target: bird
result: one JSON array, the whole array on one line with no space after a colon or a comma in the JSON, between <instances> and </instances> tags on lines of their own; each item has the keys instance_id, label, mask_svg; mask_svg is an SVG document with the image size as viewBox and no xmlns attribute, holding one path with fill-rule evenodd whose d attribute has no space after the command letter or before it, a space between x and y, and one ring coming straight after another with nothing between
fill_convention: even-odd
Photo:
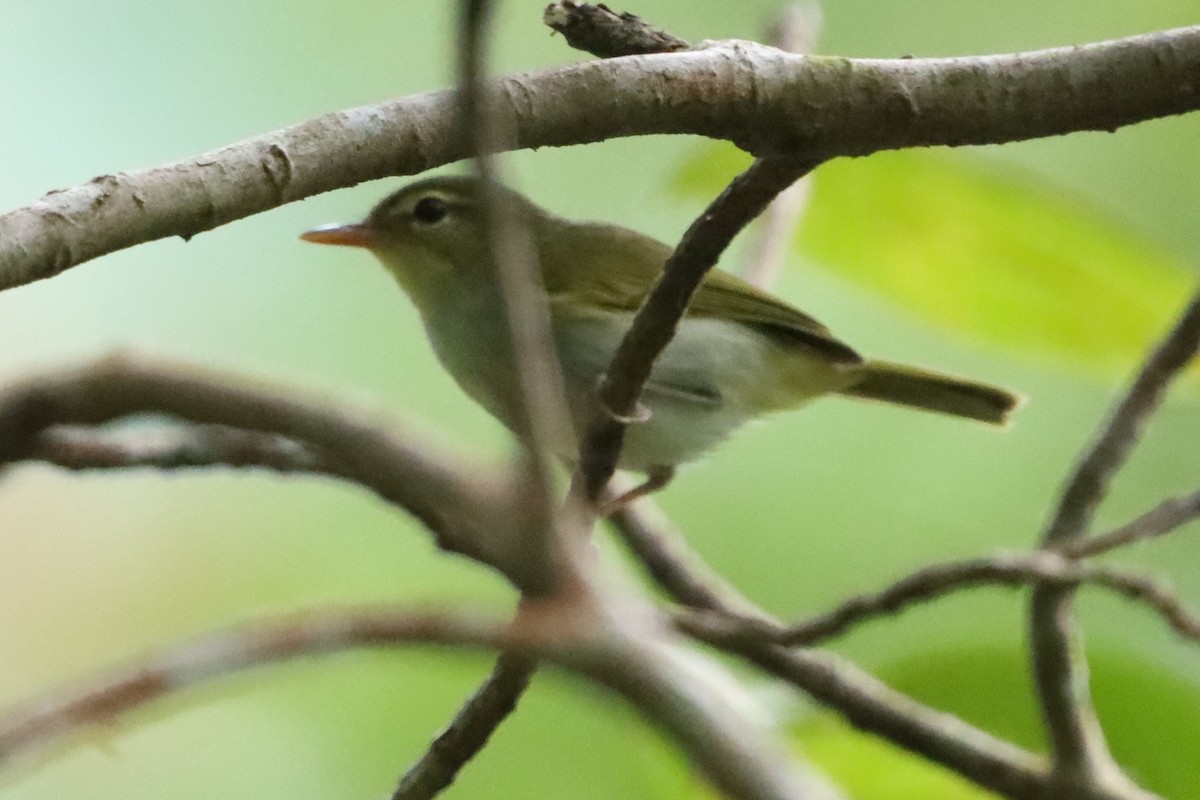
<instances>
[{"instance_id":1,"label":"bird","mask_svg":"<svg viewBox=\"0 0 1200 800\"><path fill-rule=\"evenodd\" d=\"M463 391L510 430L519 430L518 378L499 278L487 244L482 211L486 187L513 221L526 227L536 254L553 347L560 366L573 429L551 445L566 464L578 464L579 440L598 408L596 389L614 353L674 248L651 237L618 225L565 219L542 208L511 188L471 176L440 176L414 182L385 197L359 223L323 225L300 235L307 242L365 248L379 260L415 305L436 357ZM679 465L699 459L748 422L774 412L795 409L824 394L864 399L1005 426L1023 398L1006 389L917 367L864 357L815 319L784 300L716 268L703 279L672 339L654 365L641 397L643 420L628 429L617 467L647 475L645 483L621 498L623 502L667 485Z\"/></svg>"}]
</instances>

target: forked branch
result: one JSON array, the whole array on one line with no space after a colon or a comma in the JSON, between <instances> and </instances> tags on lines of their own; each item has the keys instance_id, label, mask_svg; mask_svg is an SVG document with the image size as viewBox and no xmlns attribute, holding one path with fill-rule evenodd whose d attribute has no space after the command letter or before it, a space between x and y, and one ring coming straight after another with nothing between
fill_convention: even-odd
<instances>
[{"instance_id":1,"label":"forked branch","mask_svg":"<svg viewBox=\"0 0 1200 800\"><path fill-rule=\"evenodd\" d=\"M1086 130L1102 130L1200 109L1200 25L1095 44L999 56L884 60L802 56L751 43L726 43L674 53L599 60L504 77L494 83L513 138L500 144L510 149L590 143L623 136L688 133L740 142L762 156L834 157L916 146L1000 143ZM0 216L0 290L48 277L107 253L168 236L190 237L235 220L320 193L384 177L416 173L468 157L471 149L456 132L458 116L454 93L442 90L339 112L174 163L135 172L103 175L82 185L53 192L26 207Z\"/></svg>"}]
</instances>

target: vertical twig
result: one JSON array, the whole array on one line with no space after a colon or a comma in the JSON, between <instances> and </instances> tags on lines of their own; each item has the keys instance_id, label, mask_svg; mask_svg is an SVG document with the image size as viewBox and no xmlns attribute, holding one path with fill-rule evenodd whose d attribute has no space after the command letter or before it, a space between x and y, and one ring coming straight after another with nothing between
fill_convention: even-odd
<instances>
[{"instance_id":1,"label":"vertical twig","mask_svg":"<svg viewBox=\"0 0 1200 800\"><path fill-rule=\"evenodd\" d=\"M529 454L529 500L536 511L530 525L551 531L557 513L553 479L555 444L570 440L571 427L566 411L563 383L550 333L550 326L539 269L535 234L502 203L498 202L496 187L498 170L489 154L499 149L498 121L492 111L492 98L484 89L486 53L484 36L492 7L492 0L463 0L459 47L459 88L461 129L469 142L481 188L484 229L499 280L508 323L517 387L518 433Z\"/></svg>"},{"instance_id":2,"label":"vertical twig","mask_svg":"<svg viewBox=\"0 0 1200 800\"><path fill-rule=\"evenodd\" d=\"M463 766L481 750L497 727L515 708L517 701L527 688L536 668L536 660L505 653L497 661L490 676L467 701L450 724L436 739L413 767L404 775L392 796L392 800L429 800L450 786Z\"/></svg>"},{"instance_id":3,"label":"vertical twig","mask_svg":"<svg viewBox=\"0 0 1200 800\"><path fill-rule=\"evenodd\" d=\"M537 266L538 253L530 231L497 201L496 170L489 155L498 148L483 80L486 73L485 36L492 0L463 0L458 49L460 128L468 139L481 189L483 226L505 304L517 389L518 434L525 451L523 478L513 489L521 495L514 509L527 518L521 528L529 557L543 565L548 580L538 588L548 593L557 588L558 516L554 494L552 452L555 444L569 435L562 382L550 336L550 327ZM488 678L399 783L392 800L429 800L449 786L462 768L484 747L493 732L514 709L537 667L533 659L503 653Z\"/></svg>"},{"instance_id":4,"label":"vertical twig","mask_svg":"<svg viewBox=\"0 0 1200 800\"><path fill-rule=\"evenodd\" d=\"M1090 697L1086 660L1072 610L1074 588L1043 586L1033 592L1030 613L1030 632L1034 679L1053 752L1055 769L1065 783L1095 784L1124 780L1109 751ZM1157 408L1172 378L1194 357L1200 344L1200 295L1196 295L1170 334L1146 360L1141 370L1069 480L1052 521L1042 539L1043 547L1061 547L1086 536L1095 512L1113 478L1137 442L1143 426Z\"/></svg>"},{"instance_id":5,"label":"vertical twig","mask_svg":"<svg viewBox=\"0 0 1200 800\"><path fill-rule=\"evenodd\" d=\"M760 158L734 179L685 232L617 350L598 390L601 411L589 428L581 446L580 463L588 498L599 499L617 466L627 423L639 416L639 400L654 363L672 339L692 297L702 281L738 232L759 215L779 192L816 167L820 160L799 158Z\"/></svg>"},{"instance_id":6,"label":"vertical twig","mask_svg":"<svg viewBox=\"0 0 1200 800\"><path fill-rule=\"evenodd\" d=\"M1080 558L1110 551L1117 548L1163 536L1200 517L1200 489L1186 496L1170 498L1162 501L1156 506L1128 523L1106 533L1084 539L1076 539L1059 549L1063 554L1075 558Z\"/></svg>"},{"instance_id":7,"label":"vertical twig","mask_svg":"<svg viewBox=\"0 0 1200 800\"><path fill-rule=\"evenodd\" d=\"M792 243L794 233L806 209L811 194L812 176L804 176L776 196L762 216L760 231L742 270L743 277L750 283L768 290L776 283L786 261L786 254ZM781 49L795 53L813 52L820 35L823 19L820 3L811 1L791 3L780 12L768 34L768 39Z\"/></svg>"}]
</instances>

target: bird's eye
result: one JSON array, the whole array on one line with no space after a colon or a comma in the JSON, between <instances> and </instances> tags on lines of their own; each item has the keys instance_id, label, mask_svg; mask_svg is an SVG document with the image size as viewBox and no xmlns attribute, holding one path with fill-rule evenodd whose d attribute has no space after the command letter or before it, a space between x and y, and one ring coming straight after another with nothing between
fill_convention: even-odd
<instances>
[{"instance_id":1,"label":"bird's eye","mask_svg":"<svg viewBox=\"0 0 1200 800\"><path fill-rule=\"evenodd\" d=\"M414 205L412 213L414 219L418 222L430 225L438 223L446 217L449 211L447 203L440 198L431 196L421 199Z\"/></svg>"}]
</instances>

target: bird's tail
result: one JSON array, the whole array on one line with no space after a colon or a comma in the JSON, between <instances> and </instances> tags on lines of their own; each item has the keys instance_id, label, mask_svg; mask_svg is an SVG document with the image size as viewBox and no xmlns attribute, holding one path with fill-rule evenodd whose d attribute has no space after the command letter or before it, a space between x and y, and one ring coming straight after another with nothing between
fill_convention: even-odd
<instances>
[{"instance_id":1,"label":"bird's tail","mask_svg":"<svg viewBox=\"0 0 1200 800\"><path fill-rule=\"evenodd\" d=\"M841 391L843 395L886 402L968 418L996 425L1006 425L1011 412L1021 404L1023 397L1006 390L972 381L907 366L880 361L871 361L866 367L862 381Z\"/></svg>"}]
</instances>

